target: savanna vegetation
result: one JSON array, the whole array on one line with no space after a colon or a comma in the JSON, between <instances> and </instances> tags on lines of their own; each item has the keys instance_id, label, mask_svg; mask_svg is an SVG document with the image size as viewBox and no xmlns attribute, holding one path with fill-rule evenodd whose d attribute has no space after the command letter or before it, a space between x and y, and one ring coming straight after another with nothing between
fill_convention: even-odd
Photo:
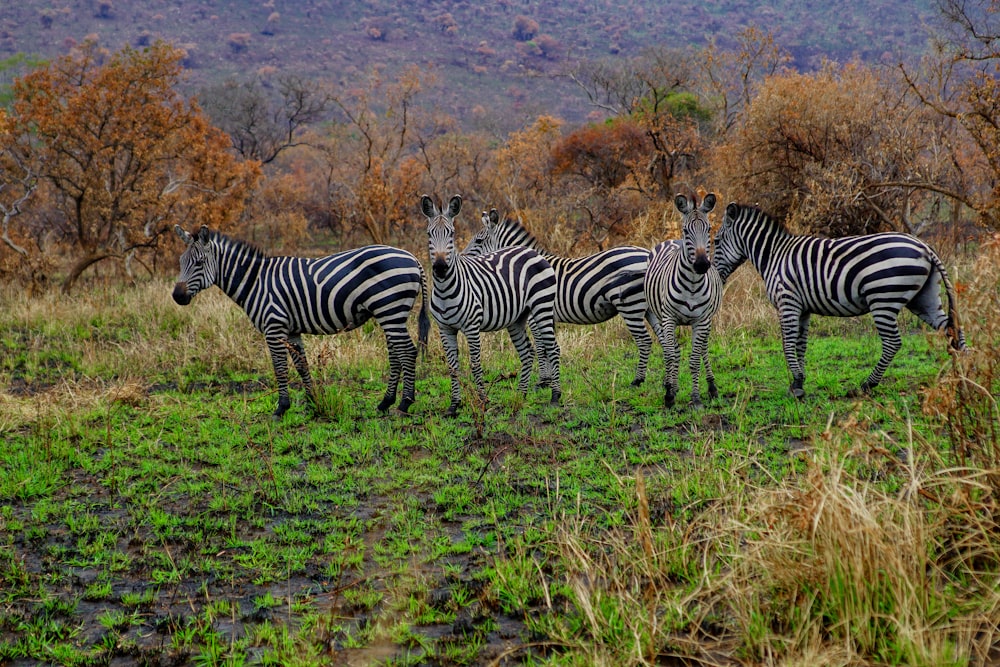
<instances>
[{"instance_id":1,"label":"savanna vegetation","mask_svg":"<svg viewBox=\"0 0 1000 667\"><path fill-rule=\"evenodd\" d=\"M508 134L472 128L434 100L450 84L418 65L396 74L375 66L343 82L284 75L274 86L252 77L182 93L185 50L161 40L112 52L89 40L48 64L17 59L0 127L0 663L92 664L985 665L996 661L1000 644L1000 377L1000 253L996 3L940 0L940 39L924 57L889 67L847 61L800 72L774 37L751 27L732 36L733 48L655 49L627 59L581 61L570 79L594 112L591 122L575 125L546 112ZM484 338L489 403L466 402L456 419L444 419L449 377L437 337L418 366L417 399L408 416L376 413L386 377L385 342L374 326L306 341L318 388L311 407L299 389L283 421L272 421L274 378L262 341L238 307L214 289L182 309L169 298L180 246L169 230L207 224L279 253L314 254L378 241L427 255L419 194L462 194L470 210L493 207L522 220L554 252L579 255L626 242L646 246L678 235L673 195L700 190L763 207L799 231L836 236L890 229L918 234L940 252L956 285L969 353L949 354L944 337L903 313L904 348L871 396L847 398L873 366L879 346L870 320L817 320L810 336L805 399L791 398L775 315L754 272L743 268L730 279L709 347L721 396L701 411L662 408L662 359L655 359L645 387L629 388L636 348L619 320L594 327L561 327L563 404L549 406L547 391L515 392L516 357L504 334ZM464 235L479 223L466 211Z\"/></svg>"}]
</instances>

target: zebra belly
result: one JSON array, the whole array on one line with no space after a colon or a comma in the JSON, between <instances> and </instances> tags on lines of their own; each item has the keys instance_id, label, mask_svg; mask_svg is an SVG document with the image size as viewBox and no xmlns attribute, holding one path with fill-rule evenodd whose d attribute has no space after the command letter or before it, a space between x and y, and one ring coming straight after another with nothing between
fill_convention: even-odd
<instances>
[{"instance_id":1,"label":"zebra belly","mask_svg":"<svg viewBox=\"0 0 1000 667\"><path fill-rule=\"evenodd\" d=\"M555 317L558 322L580 325L596 324L607 321L618 314L618 310L608 301L603 300L589 305L587 311L572 307L562 303L556 303Z\"/></svg>"}]
</instances>

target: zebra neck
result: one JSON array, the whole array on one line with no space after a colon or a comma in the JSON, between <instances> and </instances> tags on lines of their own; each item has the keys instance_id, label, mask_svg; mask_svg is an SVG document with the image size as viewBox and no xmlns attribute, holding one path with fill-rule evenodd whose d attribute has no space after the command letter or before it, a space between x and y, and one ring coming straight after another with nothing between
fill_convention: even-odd
<instances>
[{"instance_id":1,"label":"zebra neck","mask_svg":"<svg viewBox=\"0 0 1000 667\"><path fill-rule=\"evenodd\" d=\"M234 301L241 306L245 305L251 291L257 282L258 277L267 258L249 247L238 248L235 252L224 253L220 256L219 269L217 276L217 285Z\"/></svg>"},{"instance_id":2,"label":"zebra neck","mask_svg":"<svg viewBox=\"0 0 1000 667\"><path fill-rule=\"evenodd\" d=\"M779 257L782 253L782 248L795 238L778 223L771 221L766 224L748 234L742 234L743 238L748 239L748 258L762 276L767 275L773 267L780 264Z\"/></svg>"}]
</instances>

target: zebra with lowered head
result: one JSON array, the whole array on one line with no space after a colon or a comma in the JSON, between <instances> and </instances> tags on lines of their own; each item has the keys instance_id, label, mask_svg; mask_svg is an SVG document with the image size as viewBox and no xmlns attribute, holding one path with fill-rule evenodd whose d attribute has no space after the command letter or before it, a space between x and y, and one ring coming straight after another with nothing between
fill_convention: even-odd
<instances>
[{"instance_id":1,"label":"zebra with lowered head","mask_svg":"<svg viewBox=\"0 0 1000 667\"><path fill-rule=\"evenodd\" d=\"M556 275L557 285L555 316L557 322L581 325L598 324L620 314L637 346L639 354L638 365L632 386L640 386L645 379L652 346L651 338L645 324L647 320L655 333L659 325L647 306L643 285L643 278L652 254L649 249L632 246L618 247L580 258L562 257L545 251L534 236L518 221L505 217L502 221L495 207L482 215L483 227L473 238L462 253L466 256L486 254L509 246L521 246L535 249L550 263Z\"/></svg>"},{"instance_id":2,"label":"zebra with lowered head","mask_svg":"<svg viewBox=\"0 0 1000 667\"><path fill-rule=\"evenodd\" d=\"M551 402L558 403L560 399L559 361L560 353L554 330L556 276L548 262L533 249L521 247L510 247L480 256L464 256L456 252L454 220L461 210L462 197L453 195L446 210L441 210L427 194L421 197L421 209L428 222L428 239L433 281L431 310L438 324L451 378L451 403L445 415L454 417L460 403L460 394L457 333L461 331L467 339L472 371L481 398L485 400L485 384L481 365L480 333L507 329L521 362L518 389L523 394L527 394L534 355L525 327L530 326L546 363L540 363L544 380L551 389Z\"/></svg>"},{"instance_id":3,"label":"zebra with lowered head","mask_svg":"<svg viewBox=\"0 0 1000 667\"><path fill-rule=\"evenodd\" d=\"M879 383L902 343L896 318L904 306L933 328L946 330L952 348L963 351L966 347L955 306L954 290L942 262L928 245L911 235L892 232L832 239L792 234L777 220L755 207L731 203L727 208L715 241L715 261L723 280L748 259L763 278L768 296L779 315L784 357L792 377L790 392L801 399L804 395L804 367L809 321L812 314L850 318L871 312L882 347L879 361L859 389L866 394ZM943 311L939 283L943 283L948 301L947 313Z\"/></svg>"},{"instance_id":4,"label":"zebra with lowered head","mask_svg":"<svg viewBox=\"0 0 1000 667\"><path fill-rule=\"evenodd\" d=\"M195 236L175 225L175 231L187 246L180 258L181 273L171 295L178 304L186 306L197 293L215 284L246 311L252 323L265 336L280 392L275 417L280 418L290 406L287 369L289 354L312 399L312 383L301 334L331 334L355 329L373 317L383 331L387 342L390 371L387 389L378 409L385 412L395 403L398 384L402 379L403 391L398 410L405 413L414 401L416 350L406 324L417 297L423 298L418 317L418 343L425 348L429 331L427 284L421 265L410 252L378 244L319 258L269 257L252 245L202 226Z\"/></svg>"},{"instance_id":5,"label":"zebra with lowered head","mask_svg":"<svg viewBox=\"0 0 1000 667\"><path fill-rule=\"evenodd\" d=\"M656 247L644 280L645 293L651 309L659 321L659 338L663 350L665 370L664 387L664 406L673 407L677 395L680 355L676 332L679 325L689 325L692 329L692 347L689 365L693 383L690 405L694 408L702 407L699 384L702 362L704 365L710 399L717 398L718 393L708 354L708 345L713 317L720 308L723 289L723 280L712 264L710 253L710 225L707 215L715 206L716 195L708 193L700 204L682 194L675 195L675 205L682 215L682 238L678 241L663 242Z\"/></svg>"}]
</instances>

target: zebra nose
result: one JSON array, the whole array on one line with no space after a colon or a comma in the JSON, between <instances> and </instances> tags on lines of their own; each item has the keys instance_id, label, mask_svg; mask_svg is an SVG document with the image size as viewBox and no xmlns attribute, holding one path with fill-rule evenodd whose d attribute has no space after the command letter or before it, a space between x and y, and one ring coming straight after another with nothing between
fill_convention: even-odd
<instances>
[{"instance_id":1,"label":"zebra nose","mask_svg":"<svg viewBox=\"0 0 1000 667\"><path fill-rule=\"evenodd\" d=\"M698 252L695 259L694 266L695 271L699 274L705 274L711 266L710 260L705 252Z\"/></svg>"},{"instance_id":2,"label":"zebra nose","mask_svg":"<svg viewBox=\"0 0 1000 667\"><path fill-rule=\"evenodd\" d=\"M187 286L185 282L178 282L175 286L171 296L178 305L189 305L191 298L187 291Z\"/></svg>"},{"instance_id":3,"label":"zebra nose","mask_svg":"<svg viewBox=\"0 0 1000 667\"><path fill-rule=\"evenodd\" d=\"M440 257L435 257L432 266L433 271L435 275L439 277L443 277L447 272L448 265L446 260Z\"/></svg>"}]
</instances>

